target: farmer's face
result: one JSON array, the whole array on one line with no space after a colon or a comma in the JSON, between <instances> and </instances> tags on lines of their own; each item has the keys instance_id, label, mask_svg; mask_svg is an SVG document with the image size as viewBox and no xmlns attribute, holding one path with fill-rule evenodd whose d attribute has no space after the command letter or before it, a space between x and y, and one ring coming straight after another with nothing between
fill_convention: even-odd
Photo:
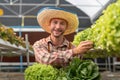
<instances>
[{"instance_id":1,"label":"farmer's face","mask_svg":"<svg viewBox=\"0 0 120 80\"><path fill-rule=\"evenodd\" d=\"M55 19L51 19L50 24L51 33L54 37L58 37L62 36L65 31L67 27L67 21L66 21L62 19L54 18Z\"/></svg>"}]
</instances>

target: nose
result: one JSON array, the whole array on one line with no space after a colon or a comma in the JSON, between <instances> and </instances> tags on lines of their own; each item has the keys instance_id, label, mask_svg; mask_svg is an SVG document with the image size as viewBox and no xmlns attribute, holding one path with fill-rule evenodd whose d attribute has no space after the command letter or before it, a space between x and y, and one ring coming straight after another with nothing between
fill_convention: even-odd
<instances>
[{"instance_id":1,"label":"nose","mask_svg":"<svg viewBox=\"0 0 120 80\"><path fill-rule=\"evenodd\" d=\"M56 28L60 28L60 25L59 22L56 26Z\"/></svg>"}]
</instances>

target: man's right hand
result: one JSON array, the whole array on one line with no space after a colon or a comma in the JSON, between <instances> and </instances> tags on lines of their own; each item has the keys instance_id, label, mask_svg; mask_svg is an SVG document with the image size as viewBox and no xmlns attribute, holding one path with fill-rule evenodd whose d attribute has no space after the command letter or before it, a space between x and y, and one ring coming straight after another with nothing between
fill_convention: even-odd
<instances>
[{"instance_id":1,"label":"man's right hand","mask_svg":"<svg viewBox=\"0 0 120 80\"><path fill-rule=\"evenodd\" d=\"M93 42L91 41L84 41L80 42L80 44L75 48L73 50L74 55L82 54L86 52L90 49L93 48Z\"/></svg>"}]
</instances>

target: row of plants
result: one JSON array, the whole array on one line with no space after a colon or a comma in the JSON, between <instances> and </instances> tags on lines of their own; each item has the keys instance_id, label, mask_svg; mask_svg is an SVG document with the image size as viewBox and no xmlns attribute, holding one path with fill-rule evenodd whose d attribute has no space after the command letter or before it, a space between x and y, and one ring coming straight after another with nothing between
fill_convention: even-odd
<instances>
[{"instance_id":1,"label":"row of plants","mask_svg":"<svg viewBox=\"0 0 120 80\"><path fill-rule=\"evenodd\" d=\"M73 41L73 45L74 43L77 47L78 45L81 41L87 40L90 40L94 42L94 48L86 53L88 53L89 54L85 54L84 57L93 58L101 57L116 56L120 56L120 0L117 0L117 1L109 5L102 13L102 14L91 27L86 29L82 31L77 33L75 36L74 40Z\"/></svg>"},{"instance_id":2,"label":"row of plants","mask_svg":"<svg viewBox=\"0 0 120 80\"><path fill-rule=\"evenodd\" d=\"M101 76L99 72L99 68L93 61L89 60L81 60L78 58L74 58L70 63L70 65L66 67L58 69L49 65L44 64L36 63L31 66L28 67L25 71L25 80L100 80L101 78Z\"/></svg>"},{"instance_id":3,"label":"row of plants","mask_svg":"<svg viewBox=\"0 0 120 80\"><path fill-rule=\"evenodd\" d=\"M21 46L25 48L26 48L26 44L24 38L16 35L16 34L12 28L8 27L7 27L4 25L0 23L0 38L4 40L5 41L7 41L11 43L11 44L15 44L17 46ZM30 44L30 48L32 51L32 46Z\"/></svg>"}]
</instances>

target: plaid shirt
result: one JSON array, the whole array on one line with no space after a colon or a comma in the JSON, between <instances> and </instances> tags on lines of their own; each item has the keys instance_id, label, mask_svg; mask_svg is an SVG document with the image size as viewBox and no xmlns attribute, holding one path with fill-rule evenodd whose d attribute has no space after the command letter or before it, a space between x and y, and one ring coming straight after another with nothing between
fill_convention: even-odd
<instances>
[{"instance_id":1,"label":"plaid shirt","mask_svg":"<svg viewBox=\"0 0 120 80\"><path fill-rule=\"evenodd\" d=\"M64 39L64 41L61 45L57 46L55 46L53 45L51 40L50 37L49 35L49 37L41 39L42 40L36 41L33 46L33 47L35 54L35 58L37 62L45 64L50 64L57 67L61 67L62 65L62 67L67 65L71 59L72 59L73 55L72 49L69 48L74 48L74 47L68 40Z\"/></svg>"}]
</instances>

